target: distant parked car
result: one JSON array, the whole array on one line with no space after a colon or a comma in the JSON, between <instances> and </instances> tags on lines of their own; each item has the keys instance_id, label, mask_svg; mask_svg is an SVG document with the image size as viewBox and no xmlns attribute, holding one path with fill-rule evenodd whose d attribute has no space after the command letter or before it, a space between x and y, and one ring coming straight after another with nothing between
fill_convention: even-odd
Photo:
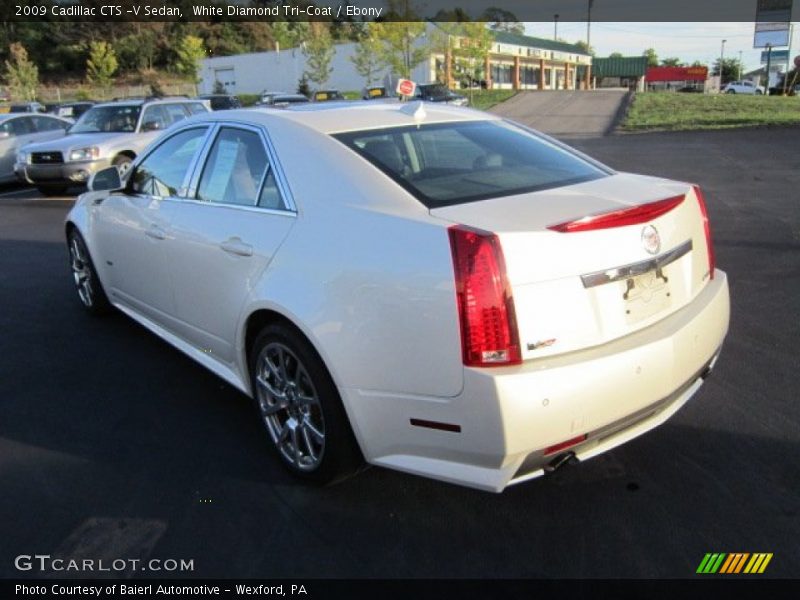
<instances>
[{"instance_id":1,"label":"distant parked car","mask_svg":"<svg viewBox=\"0 0 800 600\"><path fill-rule=\"evenodd\" d=\"M338 90L319 90L313 93L312 100L314 102L341 101L346 99Z\"/></svg>"},{"instance_id":2,"label":"distant parked car","mask_svg":"<svg viewBox=\"0 0 800 600\"><path fill-rule=\"evenodd\" d=\"M753 82L747 81L734 81L727 84L723 89L723 93L732 94L764 94L765 90L763 86L756 86Z\"/></svg>"},{"instance_id":3,"label":"distant parked car","mask_svg":"<svg viewBox=\"0 0 800 600\"><path fill-rule=\"evenodd\" d=\"M12 113L0 114L0 182L7 182L15 180L14 166L18 151L27 144L34 142L40 142L62 137L71 124L69 121L54 116Z\"/></svg>"},{"instance_id":4,"label":"distant parked car","mask_svg":"<svg viewBox=\"0 0 800 600\"><path fill-rule=\"evenodd\" d=\"M442 84L425 84L417 86L415 98L429 102L440 102L457 106L467 106L468 100L465 96L455 93L446 86Z\"/></svg>"},{"instance_id":5,"label":"distant parked car","mask_svg":"<svg viewBox=\"0 0 800 600\"><path fill-rule=\"evenodd\" d=\"M74 102L58 104L55 105L47 111L49 114L53 114L60 117L69 119L76 120L82 116L87 111L94 106L95 102L86 101L82 102Z\"/></svg>"},{"instance_id":6,"label":"distant parked car","mask_svg":"<svg viewBox=\"0 0 800 600\"><path fill-rule=\"evenodd\" d=\"M367 100L382 99L390 97L386 87L382 86L365 87L362 93L362 99Z\"/></svg>"},{"instance_id":7,"label":"distant parked car","mask_svg":"<svg viewBox=\"0 0 800 600\"><path fill-rule=\"evenodd\" d=\"M26 103L17 103L10 105L8 113L45 113L45 106L38 102L28 102Z\"/></svg>"},{"instance_id":8,"label":"distant parked car","mask_svg":"<svg viewBox=\"0 0 800 600\"><path fill-rule=\"evenodd\" d=\"M264 107L284 108L289 106L309 103L309 99L305 96L301 94L286 94L282 95L275 95L270 97L270 102L265 104L259 104L259 106Z\"/></svg>"},{"instance_id":9,"label":"distant parked car","mask_svg":"<svg viewBox=\"0 0 800 600\"><path fill-rule=\"evenodd\" d=\"M209 95L198 96L198 99L204 100L208 100L211 110L215 111L222 110L227 110L241 108L242 105L240 99L234 95L213 94Z\"/></svg>"},{"instance_id":10,"label":"distant parked car","mask_svg":"<svg viewBox=\"0 0 800 600\"><path fill-rule=\"evenodd\" d=\"M290 92L278 91L263 91L260 97L259 104L271 105L274 97L279 96L283 96L290 95Z\"/></svg>"},{"instance_id":11,"label":"distant parked car","mask_svg":"<svg viewBox=\"0 0 800 600\"><path fill-rule=\"evenodd\" d=\"M96 105L86 112L68 131L68 135L57 141L32 144L19 153L14 169L20 179L36 186L44 194L62 194L69 186L85 184L93 173L113 164L122 173L126 172L133 160L161 131L191 115L209 112L203 101L184 98L154 98L141 100L124 100Z\"/></svg>"}]
</instances>

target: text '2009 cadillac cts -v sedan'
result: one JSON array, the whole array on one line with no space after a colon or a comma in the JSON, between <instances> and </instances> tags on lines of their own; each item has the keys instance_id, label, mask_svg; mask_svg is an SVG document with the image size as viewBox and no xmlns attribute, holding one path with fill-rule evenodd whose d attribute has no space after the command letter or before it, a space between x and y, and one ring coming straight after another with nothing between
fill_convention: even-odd
<instances>
[{"instance_id":1,"label":"text '2009 cadillac cts -v sedan'","mask_svg":"<svg viewBox=\"0 0 800 600\"><path fill-rule=\"evenodd\" d=\"M593 457L661 424L689 400L712 369L728 329L729 301L726 275L716 268L703 193L696 185L617 172L549 138L479 111L418 103L315 106L290 110L233 111L191 117L172 128L139 157L122 182L114 168L99 172L68 216L65 230L79 299L91 314L116 307L254 399L267 433L281 461L297 475L318 482L330 482L355 471L364 462L492 491L544 474L571 460Z\"/></svg>"}]
</instances>

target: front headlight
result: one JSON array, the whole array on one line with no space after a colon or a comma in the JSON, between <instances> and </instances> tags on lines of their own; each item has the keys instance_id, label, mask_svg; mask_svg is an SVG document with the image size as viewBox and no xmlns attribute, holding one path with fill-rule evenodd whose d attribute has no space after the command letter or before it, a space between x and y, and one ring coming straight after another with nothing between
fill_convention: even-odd
<instances>
[{"instance_id":1,"label":"front headlight","mask_svg":"<svg viewBox=\"0 0 800 600\"><path fill-rule=\"evenodd\" d=\"M19 152L16 159L18 164L28 164L29 160L29 154L26 152Z\"/></svg>"},{"instance_id":2,"label":"front headlight","mask_svg":"<svg viewBox=\"0 0 800 600\"><path fill-rule=\"evenodd\" d=\"M93 160L99 157L100 152L98 147L87 147L85 148L75 149L70 152L69 157L69 161L78 161Z\"/></svg>"}]
</instances>

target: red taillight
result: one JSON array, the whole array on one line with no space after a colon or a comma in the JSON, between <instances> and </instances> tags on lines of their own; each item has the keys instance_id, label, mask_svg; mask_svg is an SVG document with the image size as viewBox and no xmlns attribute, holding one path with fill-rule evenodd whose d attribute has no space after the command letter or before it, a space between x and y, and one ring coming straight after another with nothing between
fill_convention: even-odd
<instances>
[{"instance_id":1,"label":"red taillight","mask_svg":"<svg viewBox=\"0 0 800 600\"><path fill-rule=\"evenodd\" d=\"M549 226L548 229L562 233L578 232L612 228L644 223L652 220L670 211L684 200L686 196L677 196L662 200L619 210L583 217L579 219Z\"/></svg>"},{"instance_id":2,"label":"red taillight","mask_svg":"<svg viewBox=\"0 0 800 600\"><path fill-rule=\"evenodd\" d=\"M506 275L505 264L502 249L496 235L464 226L455 226L448 228L454 264L456 289L461 330L463 361L465 365L482 367L521 364L521 354L512 294Z\"/></svg>"},{"instance_id":3,"label":"red taillight","mask_svg":"<svg viewBox=\"0 0 800 600\"><path fill-rule=\"evenodd\" d=\"M703 221L704 231L707 248L709 275L710 279L714 279L715 269L715 256L714 252L709 219L703 193L700 187L694 184L693 189L698 202Z\"/></svg>"}]
</instances>

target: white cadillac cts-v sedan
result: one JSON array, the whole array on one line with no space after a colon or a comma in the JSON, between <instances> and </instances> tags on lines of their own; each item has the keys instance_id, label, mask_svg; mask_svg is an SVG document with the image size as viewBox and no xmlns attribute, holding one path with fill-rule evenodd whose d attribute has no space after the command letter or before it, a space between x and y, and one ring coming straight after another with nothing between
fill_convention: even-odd
<instances>
[{"instance_id":1,"label":"white cadillac cts-v sedan","mask_svg":"<svg viewBox=\"0 0 800 600\"><path fill-rule=\"evenodd\" d=\"M545 136L479 111L417 103L316 105L290 110L244 110L195 116L173 127L136 160L122 182L114 168L99 172L67 217L66 233L77 294L88 313L101 314L114 306L251 397L279 458L295 475L321 483L337 480L368 463L492 491L551 472L563 464L600 454L663 423L693 396L713 368L729 325L729 293L725 273L716 269L704 197L697 185L617 172Z\"/></svg>"}]
</instances>

